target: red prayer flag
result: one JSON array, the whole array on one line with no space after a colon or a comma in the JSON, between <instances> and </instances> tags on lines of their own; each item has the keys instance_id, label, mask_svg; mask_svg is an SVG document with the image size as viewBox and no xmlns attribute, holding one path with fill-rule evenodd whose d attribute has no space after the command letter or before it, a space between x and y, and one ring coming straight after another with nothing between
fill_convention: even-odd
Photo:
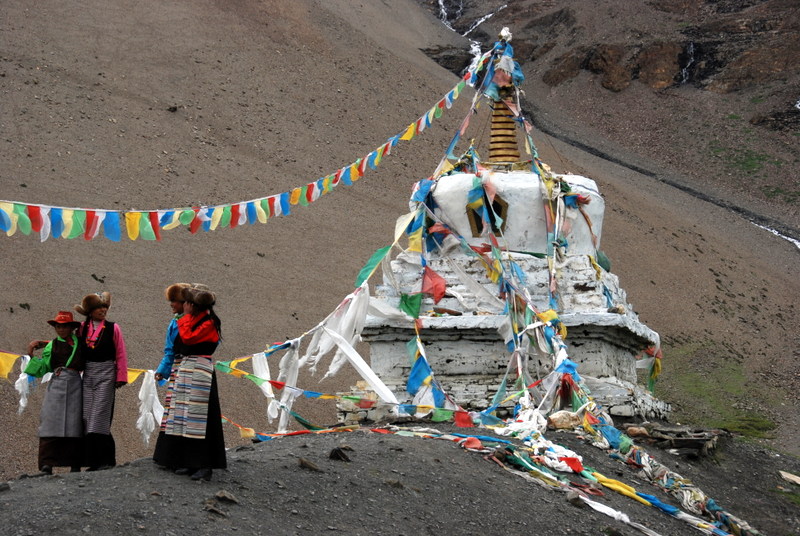
<instances>
[{"instance_id":1,"label":"red prayer flag","mask_svg":"<svg viewBox=\"0 0 800 536\"><path fill-rule=\"evenodd\" d=\"M464 411L456 411L454 414L454 422L456 426L465 428L474 427L473 422L471 417L468 412Z\"/></svg>"},{"instance_id":2,"label":"red prayer flag","mask_svg":"<svg viewBox=\"0 0 800 536\"><path fill-rule=\"evenodd\" d=\"M239 204L231 204L231 209L230 228L234 228L238 226L240 213L240 209Z\"/></svg>"},{"instance_id":3,"label":"red prayer flag","mask_svg":"<svg viewBox=\"0 0 800 536\"><path fill-rule=\"evenodd\" d=\"M279 390L284 388L286 383L282 382L269 380L268 382L274 387Z\"/></svg>"},{"instance_id":4,"label":"red prayer flag","mask_svg":"<svg viewBox=\"0 0 800 536\"><path fill-rule=\"evenodd\" d=\"M42 227L42 220L40 208L39 206L27 205L28 214L31 224L32 230L36 232L40 232Z\"/></svg>"},{"instance_id":5,"label":"red prayer flag","mask_svg":"<svg viewBox=\"0 0 800 536\"><path fill-rule=\"evenodd\" d=\"M198 218L199 212L199 208L195 208L191 209L194 211L195 215L193 219L190 224L189 229L191 234L195 234L200 229L202 225L202 221Z\"/></svg>"},{"instance_id":6,"label":"red prayer flag","mask_svg":"<svg viewBox=\"0 0 800 536\"><path fill-rule=\"evenodd\" d=\"M429 233L436 233L451 234L452 232L447 226L439 222L435 223L428 229Z\"/></svg>"},{"instance_id":7,"label":"red prayer flag","mask_svg":"<svg viewBox=\"0 0 800 536\"><path fill-rule=\"evenodd\" d=\"M581 462L578 458L574 457L559 457L559 461L563 462L572 469L576 473L581 473L584 469Z\"/></svg>"},{"instance_id":8,"label":"red prayer flag","mask_svg":"<svg viewBox=\"0 0 800 536\"><path fill-rule=\"evenodd\" d=\"M93 239L95 227L97 223L97 219L96 212L92 210L88 210L85 212L86 216L84 237L87 241Z\"/></svg>"},{"instance_id":9,"label":"red prayer flag","mask_svg":"<svg viewBox=\"0 0 800 536\"><path fill-rule=\"evenodd\" d=\"M148 213L149 221L157 241L161 241L160 227L160 223L158 214L155 210Z\"/></svg>"},{"instance_id":10,"label":"red prayer flag","mask_svg":"<svg viewBox=\"0 0 800 536\"><path fill-rule=\"evenodd\" d=\"M445 279L428 266L426 266L424 270L421 293L430 295L433 297L434 303L438 303L445 295L446 283Z\"/></svg>"}]
</instances>

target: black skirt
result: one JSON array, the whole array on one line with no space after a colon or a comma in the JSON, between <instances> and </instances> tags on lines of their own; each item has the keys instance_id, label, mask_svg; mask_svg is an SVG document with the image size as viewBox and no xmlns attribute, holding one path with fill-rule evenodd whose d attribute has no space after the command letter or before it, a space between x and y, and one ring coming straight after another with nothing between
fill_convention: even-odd
<instances>
[{"instance_id":1,"label":"black skirt","mask_svg":"<svg viewBox=\"0 0 800 536\"><path fill-rule=\"evenodd\" d=\"M160 432L158 436L153 457L154 461L158 464L171 469L184 468L202 468L223 469L227 467L224 438L215 371L213 372L209 397L207 423L205 437L200 439L171 435Z\"/></svg>"}]
</instances>

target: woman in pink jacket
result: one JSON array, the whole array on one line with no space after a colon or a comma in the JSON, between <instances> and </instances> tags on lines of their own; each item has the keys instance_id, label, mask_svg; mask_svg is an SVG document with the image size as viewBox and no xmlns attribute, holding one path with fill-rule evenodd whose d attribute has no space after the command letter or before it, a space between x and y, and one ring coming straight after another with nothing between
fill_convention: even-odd
<instances>
[{"instance_id":1,"label":"woman in pink jacket","mask_svg":"<svg viewBox=\"0 0 800 536\"><path fill-rule=\"evenodd\" d=\"M110 293L104 292L97 294L90 294L84 297L81 304L75 306L75 311L87 317L78 330L78 336L85 365L83 380L83 415L85 426L85 460L83 465L88 465L90 471L106 469L116 466L115 444L111 431L116 389L127 383L127 354L124 339L119 325L105 319L112 299Z\"/></svg>"}]
</instances>

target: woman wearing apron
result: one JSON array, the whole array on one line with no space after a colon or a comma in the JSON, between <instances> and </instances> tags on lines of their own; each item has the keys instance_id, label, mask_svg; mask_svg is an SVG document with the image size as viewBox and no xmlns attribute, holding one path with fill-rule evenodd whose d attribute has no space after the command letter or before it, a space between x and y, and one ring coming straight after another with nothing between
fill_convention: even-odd
<instances>
[{"instance_id":1,"label":"woman wearing apron","mask_svg":"<svg viewBox=\"0 0 800 536\"><path fill-rule=\"evenodd\" d=\"M52 475L53 467L62 466L70 467L72 472L80 471L82 460L83 419L82 412L82 382L80 374L84 367L78 339L74 332L80 323L74 320L71 312L61 310L49 323L55 330L57 337L51 341L35 340L28 344L28 355L32 355L36 349L44 348L41 360L30 364L26 370L39 378L47 372L52 372L53 376L47 385L45 396L42 404L39 432L39 442L38 465L41 472Z\"/></svg>"},{"instance_id":2,"label":"woman wearing apron","mask_svg":"<svg viewBox=\"0 0 800 536\"><path fill-rule=\"evenodd\" d=\"M82 354L85 360L85 370L83 379L85 436L85 465L89 466L90 471L106 469L116 466L115 445L111 430L115 399L115 389L127 384L127 354L124 340L119 325L105 319L112 299L110 293L105 292L98 294L91 294L84 297L81 304L75 306L75 311L87 317L78 330L78 335Z\"/></svg>"},{"instance_id":3,"label":"woman wearing apron","mask_svg":"<svg viewBox=\"0 0 800 536\"><path fill-rule=\"evenodd\" d=\"M214 293L203 285L193 285L183 291L184 313L177 321L178 333L174 340L173 350L175 357L168 389L165 411L153 458L158 465L174 469L176 474L190 475L193 480L210 480L213 469L227 467L220 408L212 355L220 341L221 323L213 309L216 299Z\"/></svg>"}]
</instances>

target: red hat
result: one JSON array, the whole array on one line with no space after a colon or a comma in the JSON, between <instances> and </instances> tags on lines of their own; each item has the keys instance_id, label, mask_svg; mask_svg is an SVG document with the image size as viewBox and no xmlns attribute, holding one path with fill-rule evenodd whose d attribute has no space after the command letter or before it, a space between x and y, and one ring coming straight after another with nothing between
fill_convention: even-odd
<instances>
[{"instance_id":1,"label":"red hat","mask_svg":"<svg viewBox=\"0 0 800 536\"><path fill-rule=\"evenodd\" d=\"M80 322L74 320L72 313L68 311L59 311L56 315L54 319L46 321L52 326L67 324L73 328L76 328L80 326Z\"/></svg>"}]
</instances>

